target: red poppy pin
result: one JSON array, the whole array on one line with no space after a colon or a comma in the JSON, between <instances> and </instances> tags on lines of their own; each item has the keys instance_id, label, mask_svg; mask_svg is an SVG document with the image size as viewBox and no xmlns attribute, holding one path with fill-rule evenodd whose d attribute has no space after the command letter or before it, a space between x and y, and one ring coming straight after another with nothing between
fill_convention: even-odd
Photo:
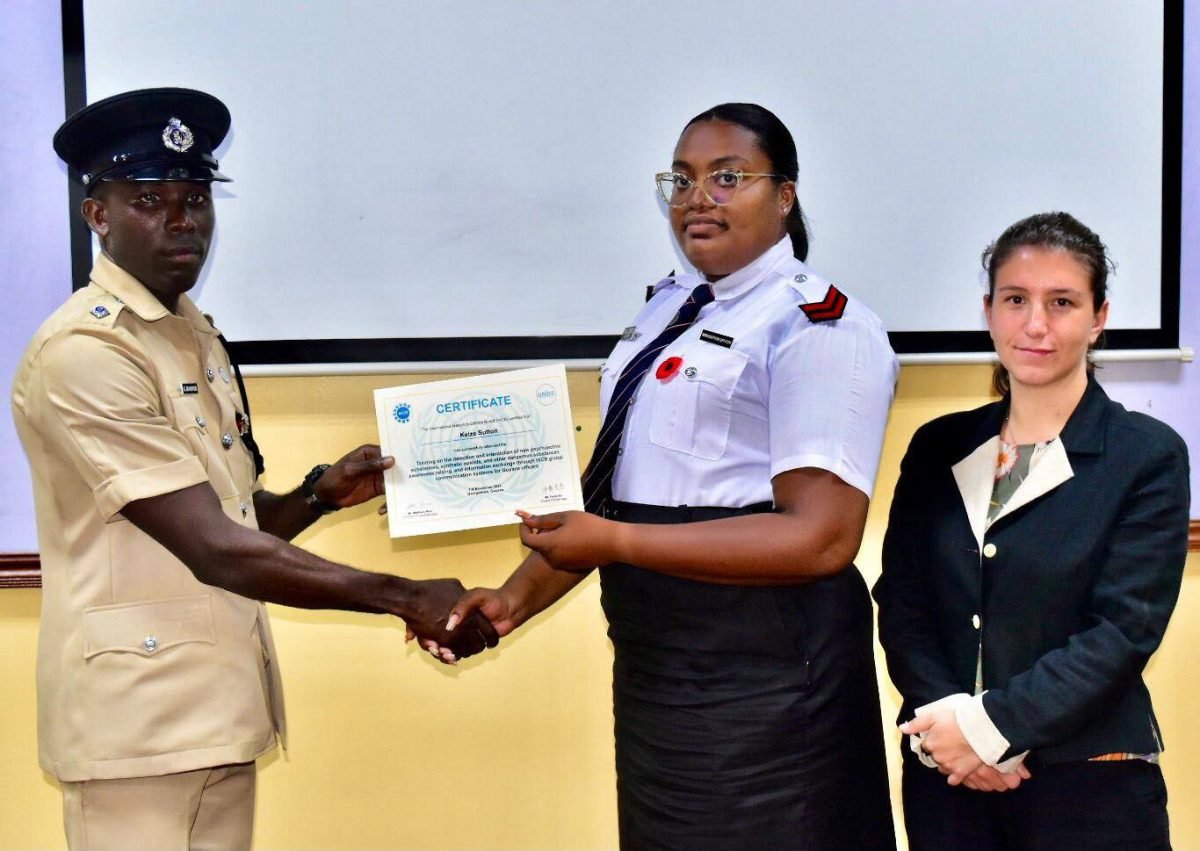
<instances>
[{"instance_id":1,"label":"red poppy pin","mask_svg":"<svg viewBox=\"0 0 1200 851\"><path fill-rule=\"evenodd\" d=\"M663 361L658 367L655 374L657 379L661 381L666 381L672 378L679 370L683 363L683 358L676 356L672 356Z\"/></svg>"}]
</instances>

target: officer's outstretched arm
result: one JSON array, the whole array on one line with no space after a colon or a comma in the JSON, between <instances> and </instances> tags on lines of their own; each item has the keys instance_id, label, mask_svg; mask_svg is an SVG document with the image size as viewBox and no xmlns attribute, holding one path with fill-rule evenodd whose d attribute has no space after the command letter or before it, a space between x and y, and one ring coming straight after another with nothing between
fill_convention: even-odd
<instances>
[{"instance_id":1,"label":"officer's outstretched arm","mask_svg":"<svg viewBox=\"0 0 1200 851\"><path fill-rule=\"evenodd\" d=\"M367 572L325 560L258 529L243 526L226 515L211 485L203 483L165 494L129 502L121 513L185 564L200 581L250 598L302 608L325 608L391 614L401 617L418 636L434 638L440 645L452 647L459 659L498 643L497 633L488 620L477 613L451 633L444 629L449 611L465 589L456 579L412 580L388 574Z\"/></svg>"}]
</instances>

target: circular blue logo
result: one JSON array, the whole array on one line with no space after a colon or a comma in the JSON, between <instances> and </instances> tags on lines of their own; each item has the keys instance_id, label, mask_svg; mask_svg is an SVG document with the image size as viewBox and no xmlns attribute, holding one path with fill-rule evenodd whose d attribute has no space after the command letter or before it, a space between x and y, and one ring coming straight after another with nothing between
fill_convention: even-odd
<instances>
[{"instance_id":1,"label":"circular blue logo","mask_svg":"<svg viewBox=\"0 0 1200 851\"><path fill-rule=\"evenodd\" d=\"M536 394L536 398L539 403L545 406L553 404L557 397L556 389L551 384L542 384L537 389Z\"/></svg>"},{"instance_id":2,"label":"circular blue logo","mask_svg":"<svg viewBox=\"0 0 1200 851\"><path fill-rule=\"evenodd\" d=\"M393 410L393 415L396 421L402 424L406 424L410 419L412 411L409 403L398 403Z\"/></svg>"}]
</instances>

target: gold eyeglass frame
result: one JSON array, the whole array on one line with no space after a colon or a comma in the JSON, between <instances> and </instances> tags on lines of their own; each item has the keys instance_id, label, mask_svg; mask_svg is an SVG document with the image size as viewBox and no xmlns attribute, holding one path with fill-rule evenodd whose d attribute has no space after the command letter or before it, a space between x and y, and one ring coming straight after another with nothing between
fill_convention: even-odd
<instances>
[{"instance_id":1,"label":"gold eyeglass frame","mask_svg":"<svg viewBox=\"0 0 1200 851\"><path fill-rule=\"evenodd\" d=\"M716 170L710 173L702 180L698 181L682 173L670 171L657 173L654 178L658 192L663 201L670 207L675 208L686 206L692 197L692 193L697 186L709 202L715 206L724 206L732 202L743 185L745 178L759 178L763 177L778 178L789 182L787 176L774 173L756 173L744 172L738 169L730 169L726 168ZM731 174L737 176L737 184L729 200L725 202L719 202L715 200L705 187L706 183L714 177L721 174ZM666 178L682 178L694 184L689 190L682 190L685 194L685 199L679 203L673 203L664 191L662 180Z\"/></svg>"}]
</instances>

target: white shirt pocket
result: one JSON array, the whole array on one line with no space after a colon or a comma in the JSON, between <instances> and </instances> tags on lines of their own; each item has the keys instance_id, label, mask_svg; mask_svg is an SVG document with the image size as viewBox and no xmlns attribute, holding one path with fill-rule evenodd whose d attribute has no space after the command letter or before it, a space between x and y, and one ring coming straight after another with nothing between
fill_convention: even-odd
<instances>
[{"instance_id":1,"label":"white shirt pocket","mask_svg":"<svg viewBox=\"0 0 1200 851\"><path fill-rule=\"evenodd\" d=\"M707 460L717 460L725 454L730 429L734 389L749 359L747 353L710 344L701 344L682 354L682 363L675 375L662 382L655 395L649 433L650 441L660 447L682 452ZM646 381L659 381L652 370Z\"/></svg>"}]
</instances>

